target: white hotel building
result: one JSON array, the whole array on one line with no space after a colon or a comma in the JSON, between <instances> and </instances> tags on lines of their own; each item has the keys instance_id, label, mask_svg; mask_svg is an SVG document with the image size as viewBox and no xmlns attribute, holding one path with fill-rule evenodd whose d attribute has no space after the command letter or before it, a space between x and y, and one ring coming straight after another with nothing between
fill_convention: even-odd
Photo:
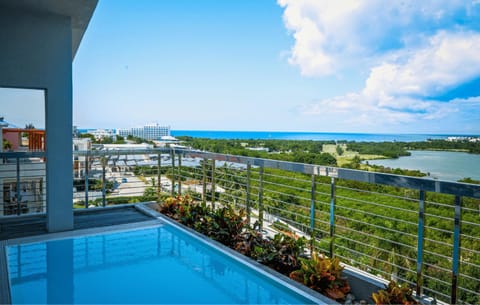
<instances>
[{"instance_id":1,"label":"white hotel building","mask_svg":"<svg viewBox=\"0 0 480 305\"><path fill-rule=\"evenodd\" d=\"M157 123L153 124L148 124L142 127L139 127L127 129L118 129L117 134L123 137L130 135L136 137L141 138L149 140L159 140L165 136L170 136L170 126L161 126Z\"/></svg>"}]
</instances>

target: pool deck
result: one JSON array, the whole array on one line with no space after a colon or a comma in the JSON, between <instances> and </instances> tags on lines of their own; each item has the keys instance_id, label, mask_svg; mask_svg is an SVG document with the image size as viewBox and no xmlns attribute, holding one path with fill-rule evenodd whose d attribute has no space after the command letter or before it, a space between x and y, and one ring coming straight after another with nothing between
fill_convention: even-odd
<instances>
[{"instance_id":1,"label":"pool deck","mask_svg":"<svg viewBox=\"0 0 480 305\"><path fill-rule=\"evenodd\" d=\"M206 243L229 256L233 259L254 269L278 283L311 300L316 304L338 304L324 296L253 260L247 258L239 253L188 228L181 225L151 209L149 202L144 204L80 210L74 212L74 230L47 234L45 227L45 215L38 215L34 217L19 217L16 222L11 219L0 219L0 304L11 304L10 288L8 279L8 270L6 256L6 248L10 243L19 244L54 239L95 234L108 231L137 229L151 227L158 227L158 225L170 225Z\"/></svg>"},{"instance_id":2,"label":"pool deck","mask_svg":"<svg viewBox=\"0 0 480 305\"><path fill-rule=\"evenodd\" d=\"M74 210L74 230L93 228L132 223L147 221L154 219L154 218L143 213L133 205L126 205L103 208L93 208L82 210ZM0 219L0 240L3 240L40 235L48 233L46 229L46 214L29 216L11 217Z\"/></svg>"}]
</instances>

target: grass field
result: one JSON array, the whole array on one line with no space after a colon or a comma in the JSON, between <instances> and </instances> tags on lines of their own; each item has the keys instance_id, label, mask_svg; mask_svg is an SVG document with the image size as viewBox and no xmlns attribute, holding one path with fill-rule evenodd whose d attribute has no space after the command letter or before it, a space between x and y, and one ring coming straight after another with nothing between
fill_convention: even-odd
<instances>
[{"instance_id":1,"label":"grass field","mask_svg":"<svg viewBox=\"0 0 480 305\"><path fill-rule=\"evenodd\" d=\"M359 154L358 152L354 151L348 151L346 145L344 144L334 145L336 144L325 144L322 149L324 153L329 153L335 157L337 161L338 166L340 167L344 165L345 164L349 163L357 156L363 160L383 159L387 158L385 156L379 155ZM344 151L342 155L338 155L337 150L337 146L340 146L343 150Z\"/></svg>"}]
</instances>

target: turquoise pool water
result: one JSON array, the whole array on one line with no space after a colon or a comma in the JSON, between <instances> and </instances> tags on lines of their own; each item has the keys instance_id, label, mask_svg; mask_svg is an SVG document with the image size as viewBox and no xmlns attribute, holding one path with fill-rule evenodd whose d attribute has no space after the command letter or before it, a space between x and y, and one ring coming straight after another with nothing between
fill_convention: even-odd
<instances>
[{"instance_id":1,"label":"turquoise pool water","mask_svg":"<svg viewBox=\"0 0 480 305\"><path fill-rule=\"evenodd\" d=\"M40 303L101 304L249 304L312 304L312 300L289 288L196 238L170 225L161 226L137 230L55 240L50 241L7 246L7 252L12 304Z\"/></svg>"}]
</instances>

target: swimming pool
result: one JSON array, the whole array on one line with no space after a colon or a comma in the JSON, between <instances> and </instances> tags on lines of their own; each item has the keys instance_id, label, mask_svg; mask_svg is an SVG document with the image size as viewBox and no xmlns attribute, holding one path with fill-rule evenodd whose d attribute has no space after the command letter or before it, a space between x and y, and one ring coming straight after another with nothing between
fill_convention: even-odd
<instances>
[{"instance_id":1,"label":"swimming pool","mask_svg":"<svg viewBox=\"0 0 480 305\"><path fill-rule=\"evenodd\" d=\"M304 304L321 303L318 299L250 264L231 254L226 250L213 245L185 230L174 225L165 223L138 229L58 239L6 245L11 297L12 304L40 303L107 304L147 303L164 304Z\"/></svg>"}]
</instances>

